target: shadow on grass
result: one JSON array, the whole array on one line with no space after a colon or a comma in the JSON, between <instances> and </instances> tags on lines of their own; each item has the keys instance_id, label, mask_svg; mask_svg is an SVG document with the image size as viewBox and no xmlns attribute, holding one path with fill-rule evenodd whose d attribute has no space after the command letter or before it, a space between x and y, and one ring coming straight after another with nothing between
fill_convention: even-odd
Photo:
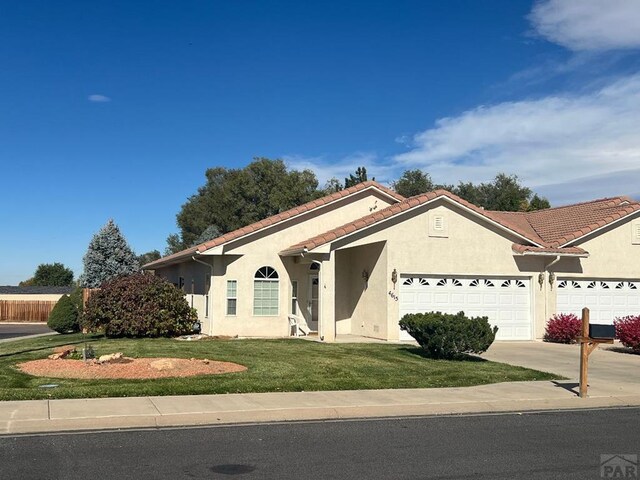
<instances>
[{"instance_id":1,"label":"shadow on grass","mask_svg":"<svg viewBox=\"0 0 640 480\"><path fill-rule=\"evenodd\" d=\"M0 358L5 358L23 354L47 350L57 347L68 345L82 345L82 344L95 342L103 338L102 336L93 336L88 338L74 341L66 341L53 342L48 345L35 348L31 348L12 352L3 354L0 354Z\"/></svg>"},{"instance_id":2,"label":"shadow on grass","mask_svg":"<svg viewBox=\"0 0 640 480\"><path fill-rule=\"evenodd\" d=\"M406 347L401 349L411 354L419 356L423 358L434 360L444 360L466 362L475 363L479 363L486 362L489 360L474 355L462 354L454 358L450 359L439 358L435 358L431 356L423 349L419 347Z\"/></svg>"}]
</instances>

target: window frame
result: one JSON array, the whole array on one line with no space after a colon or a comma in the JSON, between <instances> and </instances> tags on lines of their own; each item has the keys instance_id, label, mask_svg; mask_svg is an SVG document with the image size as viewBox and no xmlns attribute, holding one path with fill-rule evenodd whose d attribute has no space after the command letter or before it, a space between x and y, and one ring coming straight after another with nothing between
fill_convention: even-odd
<instances>
[{"instance_id":1,"label":"window frame","mask_svg":"<svg viewBox=\"0 0 640 480\"><path fill-rule=\"evenodd\" d=\"M280 315L280 281L278 272L273 267L267 266L263 266L256 271L253 278L253 306L252 310L253 316L260 317L275 317ZM256 295L259 290L266 290L269 295L275 291L275 298L268 296L259 298ZM275 300L275 307L263 304L258 307L257 300L263 301ZM275 308L275 311L269 310L268 313L264 313L265 309L272 309ZM257 313L259 308L262 313ZM260 284L260 289L256 288ZM266 285L269 288L265 289Z\"/></svg>"},{"instance_id":2,"label":"window frame","mask_svg":"<svg viewBox=\"0 0 640 480\"><path fill-rule=\"evenodd\" d=\"M237 312L238 288L237 286L238 284L237 280L233 279L228 279L226 285L226 308L225 312L226 316L237 316ZM229 296L229 290L230 284L234 284L234 290L235 296ZM230 300L234 301L234 313L230 313L230 309L229 308L230 304Z\"/></svg>"}]
</instances>

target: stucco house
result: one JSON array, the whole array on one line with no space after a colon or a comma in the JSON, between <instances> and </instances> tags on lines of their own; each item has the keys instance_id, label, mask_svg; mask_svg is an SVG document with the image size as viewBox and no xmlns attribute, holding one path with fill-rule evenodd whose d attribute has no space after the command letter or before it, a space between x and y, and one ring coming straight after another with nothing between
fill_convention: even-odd
<instances>
[{"instance_id":1,"label":"stucco house","mask_svg":"<svg viewBox=\"0 0 640 480\"><path fill-rule=\"evenodd\" d=\"M397 327L400 318L407 313L430 311L457 312L463 309L467 315L487 315L491 323L499 326L498 340L529 340L542 338L547 319L556 312L579 312L584 305L590 307L592 322L611 323L615 316L640 313L640 203L626 197L614 197L533 212L499 212L483 210L442 189L407 199L371 180L279 214L197 246L152 262L144 267L182 287L192 305L198 309L204 332L211 335L268 336L289 336L288 314L303 316L323 341L332 341L340 334L359 335L393 341L411 339Z\"/></svg>"}]
</instances>

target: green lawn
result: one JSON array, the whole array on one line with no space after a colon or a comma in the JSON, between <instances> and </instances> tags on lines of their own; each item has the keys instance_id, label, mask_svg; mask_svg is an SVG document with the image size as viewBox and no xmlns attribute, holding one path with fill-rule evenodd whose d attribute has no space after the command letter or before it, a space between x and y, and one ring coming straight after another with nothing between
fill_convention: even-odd
<instances>
[{"instance_id":1,"label":"green lawn","mask_svg":"<svg viewBox=\"0 0 640 480\"><path fill-rule=\"evenodd\" d=\"M43 337L0 344L0 400L162 395L174 395L255 392L404 388L468 386L509 381L545 380L561 378L551 374L474 358L462 361L433 360L422 357L420 349L408 345L386 344L331 344L311 342L298 339L266 340L211 340L188 342L165 339L108 339L92 336L89 341L98 355L119 352L131 357L171 357L194 358L229 361L247 366L248 370L240 373L184 378L148 380L77 380L34 377L22 373L14 366L23 361L44 358L52 352L53 347L82 342L82 335L72 335ZM59 384L58 388L38 388L49 383Z\"/></svg>"}]
</instances>

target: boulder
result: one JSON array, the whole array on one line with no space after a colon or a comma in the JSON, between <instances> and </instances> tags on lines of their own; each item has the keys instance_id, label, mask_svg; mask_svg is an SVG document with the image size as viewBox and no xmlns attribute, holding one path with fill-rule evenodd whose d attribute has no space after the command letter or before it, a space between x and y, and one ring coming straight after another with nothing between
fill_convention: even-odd
<instances>
[{"instance_id":1,"label":"boulder","mask_svg":"<svg viewBox=\"0 0 640 480\"><path fill-rule=\"evenodd\" d=\"M118 353L114 353L100 356L97 361L97 363L101 364L106 363L117 363L123 360L123 353L119 352Z\"/></svg>"},{"instance_id":2,"label":"boulder","mask_svg":"<svg viewBox=\"0 0 640 480\"><path fill-rule=\"evenodd\" d=\"M165 370L171 370L175 368L175 365L173 361L169 359L160 359L149 363L150 367L160 371Z\"/></svg>"}]
</instances>

